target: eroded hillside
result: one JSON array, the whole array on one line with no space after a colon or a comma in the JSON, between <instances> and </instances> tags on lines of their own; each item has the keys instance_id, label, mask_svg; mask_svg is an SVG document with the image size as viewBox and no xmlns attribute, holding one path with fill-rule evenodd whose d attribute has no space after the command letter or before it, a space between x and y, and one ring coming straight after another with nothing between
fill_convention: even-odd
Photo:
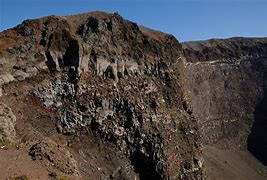
<instances>
[{"instance_id":1,"label":"eroded hillside","mask_svg":"<svg viewBox=\"0 0 267 180\"><path fill-rule=\"evenodd\" d=\"M67 17L58 17L52 16L34 20L28 20L16 27L1 33L1 75L2 93L1 102L11 110L16 118L16 136L9 139L2 137L2 142L6 146L6 141L11 142L30 155L34 161L43 164L48 170L51 178L59 176L57 172L71 178L98 179L169 179L186 178L201 179L203 175L201 151L201 141L195 118L191 114L183 95L180 81L183 65L180 59L182 55L182 47L173 36L162 33L150 36L149 32L156 33L144 28L140 29L136 24L125 20L117 14L110 14L95 12L87 14ZM36 178L34 171L29 177Z\"/></svg>"},{"instance_id":2,"label":"eroded hillside","mask_svg":"<svg viewBox=\"0 0 267 180\"><path fill-rule=\"evenodd\" d=\"M266 179L266 159L265 150L266 144L265 140L267 135L264 131L266 126L265 105L266 99L265 95L266 83L267 41L263 38L232 38L224 40L212 40L196 42L187 42L183 44L186 60L186 77L185 81L187 92L186 96L192 107L194 116L198 122L200 131L203 136L203 140L205 148L204 154L208 164L209 173L213 174L213 178L224 179ZM238 165L240 168L235 169ZM236 159L235 162L231 159ZM251 152L255 157L250 154Z\"/></svg>"},{"instance_id":3,"label":"eroded hillside","mask_svg":"<svg viewBox=\"0 0 267 180\"><path fill-rule=\"evenodd\" d=\"M52 16L34 20L27 20L16 27L0 33L0 141L1 145L0 156L0 170L4 179L22 176L33 179L204 179L217 177L237 179L241 177L239 172L232 174L227 166L223 167L228 176L219 175L221 165L220 158L227 159L230 150L247 153L244 157L238 156L243 165L243 169L253 175L246 177L265 178L266 168L245 150L247 149L265 164L265 119L265 61L267 53L267 39L235 39L180 43L171 35L146 28L124 19L119 14L96 12L90 13L64 17ZM246 161L252 161L256 167L247 168ZM15 156L19 161L7 158ZM213 162L215 170L209 170Z\"/></svg>"}]
</instances>

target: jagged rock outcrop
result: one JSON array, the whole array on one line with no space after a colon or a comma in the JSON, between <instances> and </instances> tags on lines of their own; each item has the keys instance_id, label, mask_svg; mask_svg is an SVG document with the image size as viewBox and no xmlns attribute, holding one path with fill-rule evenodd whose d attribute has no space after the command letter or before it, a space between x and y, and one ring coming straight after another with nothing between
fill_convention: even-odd
<instances>
[{"instance_id":1,"label":"jagged rock outcrop","mask_svg":"<svg viewBox=\"0 0 267 180\"><path fill-rule=\"evenodd\" d=\"M27 94L33 98L37 98L42 104L44 109L51 111L54 115L51 120L57 128L58 132L68 135L74 135L85 130L90 131L99 136L104 140L113 144L128 158L138 175L139 179L200 179L204 177L201 154L201 142L195 118L191 115L191 111L184 99L179 75L183 73L182 48L178 41L171 35L164 34L157 38L149 35L149 30L138 27L135 23L125 20L117 14L97 13L81 15L83 17L47 17L37 20L28 20L11 30L4 31L1 35L1 42L11 42L0 54L10 62L0 67L4 72L2 76L6 80L1 84L5 86L12 81L30 82L31 78L46 77L43 75L49 70L50 75L34 84L28 83ZM31 148L30 153L38 151L40 155L47 156L46 149L40 153L37 145Z\"/></svg>"},{"instance_id":2,"label":"jagged rock outcrop","mask_svg":"<svg viewBox=\"0 0 267 180\"><path fill-rule=\"evenodd\" d=\"M235 38L235 39L180 43L172 36L139 26L135 23L125 20L116 13L93 12L86 14L62 17L52 16L34 20L27 20L16 27L0 33L0 97L0 101L9 104L17 117L18 126L33 130L34 137L19 128L17 135L34 159L44 159L53 164L61 173L83 178L89 175L93 178L118 179L206 179L203 163L202 145L219 143L225 148L247 148L265 162L264 150L266 143L257 139L267 137L264 132L265 122L265 91L267 43L266 39ZM96 151L93 144L98 144L99 155L91 156L86 150ZM104 160L110 163L99 163L102 167L93 167L90 163ZM108 152L114 156L103 155L102 152ZM88 164L93 171L88 172ZM47 136L46 142L42 139ZM65 152L65 156L59 156Z\"/></svg>"}]
</instances>

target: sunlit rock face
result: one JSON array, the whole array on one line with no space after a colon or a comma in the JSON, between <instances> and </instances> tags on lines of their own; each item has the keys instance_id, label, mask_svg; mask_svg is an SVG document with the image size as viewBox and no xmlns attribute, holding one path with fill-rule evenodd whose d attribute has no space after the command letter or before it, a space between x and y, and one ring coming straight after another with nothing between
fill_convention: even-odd
<instances>
[{"instance_id":1,"label":"sunlit rock face","mask_svg":"<svg viewBox=\"0 0 267 180\"><path fill-rule=\"evenodd\" d=\"M190 108L184 97L181 78L184 71L184 65L181 59L183 55L182 46L173 36L147 29L124 19L117 14L95 13L78 16L61 17L51 16L36 20L28 20L13 29L0 33L1 41L10 43L6 48L2 48L0 54L4 59L1 67L0 82L4 89L4 99L14 95L14 99L20 99L21 105L13 108L28 112L38 107L30 116L23 116L20 120L32 127L35 121L50 116L49 123L57 133L65 137L72 136L76 137L86 131L88 140L95 141L99 138L104 142L113 144L111 151L120 152L127 161L121 160L126 166L120 165L119 169L128 169L129 178L136 179L201 179L205 177L202 165L201 149L201 140L197 126L196 119L192 116ZM81 158L90 158L85 155L76 155L75 165L61 163L61 158L57 157L60 153L53 152L58 146L60 152L64 151L63 145L56 146L61 140L51 137L52 141L48 140L44 143L31 144L30 151L33 155L37 150L40 156L51 157L46 163L54 163L55 168L65 174L83 176L79 163L85 163ZM121 178L125 177L125 172L114 170L109 170L110 176ZM68 161L73 158L69 153L75 153L75 149L68 147L66 151ZM13 88L9 91L5 90L14 84L19 83L21 89ZM35 139L42 138L42 134L47 131L37 131ZM104 151L105 146L100 144L100 150ZM34 105L30 110L25 108ZM40 117L37 113L46 114ZM46 122L42 119L38 124ZM13 92L23 90L23 93ZM94 175L101 179L101 175ZM91 146L86 148L92 150Z\"/></svg>"},{"instance_id":2,"label":"sunlit rock face","mask_svg":"<svg viewBox=\"0 0 267 180\"><path fill-rule=\"evenodd\" d=\"M139 26L135 23L126 20L116 13L93 12L86 14L62 17L52 16L34 20L28 20L14 28L0 33L0 101L5 110L2 114L10 118L1 120L10 128L9 138L26 144L22 147L34 157L42 157L40 163L45 163L48 170L56 170L69 177L75 176L107 179L111 177L122 179L205 179L202 152L202 145L210 145L219 144L226 149L247 148L262 162L266 162L265 150L266 142L259 139L265 139L265 96L267 39L236 38L225 40L214 40L198 42L179 43L173 36ZM96 168L90 165L96 163ZM58 157L65 152L65 156ZM53 172L51 176L57 176Z\"/></svg>"}]
</instances>

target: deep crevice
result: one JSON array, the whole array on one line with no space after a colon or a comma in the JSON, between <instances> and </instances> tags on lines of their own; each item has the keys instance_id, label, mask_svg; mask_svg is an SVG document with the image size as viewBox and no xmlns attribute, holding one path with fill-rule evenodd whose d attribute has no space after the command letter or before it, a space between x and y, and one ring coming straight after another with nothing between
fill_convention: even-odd
<instances>
[{"instance_id":1,"label":"deep crevice","mask_svg":"<svg viewBox=\"0 0 267 180\"><path fill-rule=\"evenodd\" d=\"M160 180L162 179L161 175L156 171L156 166L154 161L153 163L153 160L151 156L149 157L146 156L142 153L138 151L135 151L129 158L131 162L134 167L136 172L140 174L139 175L140 180L148 180L146 179Z\"/></svg>"},{"instance_id":2,"label":"deep crevice","mask_svg":"<svg viewBox=\"0 0 267 180\"><path fill-rule=\"evenodd\" d=\"M54 72L56 69L56 64L53 59L49 51L46 51L45 54L47 59L46 64L48 68L50 71L50 72Z\"/></svg>"},{"instance_id":3,"label":"deep crevice","mask_svg":"<svg viewBox=\"0 0 267 180\"><path fill-rule=\"evenodd\" d=\"M64 66L69 66L67 67L74 66L76 68L78 68L79 64L79 46L77 41L72 39L69 42L69 46L67 50L66 51L66 52L63 57L63 60Z\"/></svg>"},{"instance_id":4,"label":"deep crevice","mask_svg":"<svg viewBox=\"0 0 267 180\"><path fill-rule=\"evenodd\" d=\"M248 150L260 161L265 165L267 165L267 118L267 92L265 89L264 94L264 96L262 100L257 106L255 110L254 115L255 121L251 130L251 134L248 137L247 143L248 147Z\"/></svg>"}]
</instances>

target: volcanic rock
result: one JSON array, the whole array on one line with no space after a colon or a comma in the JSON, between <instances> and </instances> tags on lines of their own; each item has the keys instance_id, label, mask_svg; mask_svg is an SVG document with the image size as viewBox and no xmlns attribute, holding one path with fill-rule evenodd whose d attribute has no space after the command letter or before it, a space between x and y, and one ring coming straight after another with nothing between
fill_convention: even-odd
<instances>
[{"instance_id":1,"label":"volcanic rock","mask_svg":"<svg viewBox=\"0 0 267 180\"><path fill-rule=\"evenodd\" d=\"M267 162L264 153L266 145L265 136L265 99L267 38L238 38L179 43L174 36L146 28L124 19L117 13L92 12L90 13L64 17L52 16L26 21L12 29L0 33L0 85L5 91L0 100L2 104L4 115L2 120L7 128L2 129L6 137L14 138L14 113L17 117L17 136L25 146L31 145L29 154L40 163L48 164L66 175L75 175L82 178L90 176L94 179L205 179L211 175L205 172L205 162L209 157L203 155L203 146L212 146L226 150L248 150L263 162Z\"/></svg>"}]
</instances>

